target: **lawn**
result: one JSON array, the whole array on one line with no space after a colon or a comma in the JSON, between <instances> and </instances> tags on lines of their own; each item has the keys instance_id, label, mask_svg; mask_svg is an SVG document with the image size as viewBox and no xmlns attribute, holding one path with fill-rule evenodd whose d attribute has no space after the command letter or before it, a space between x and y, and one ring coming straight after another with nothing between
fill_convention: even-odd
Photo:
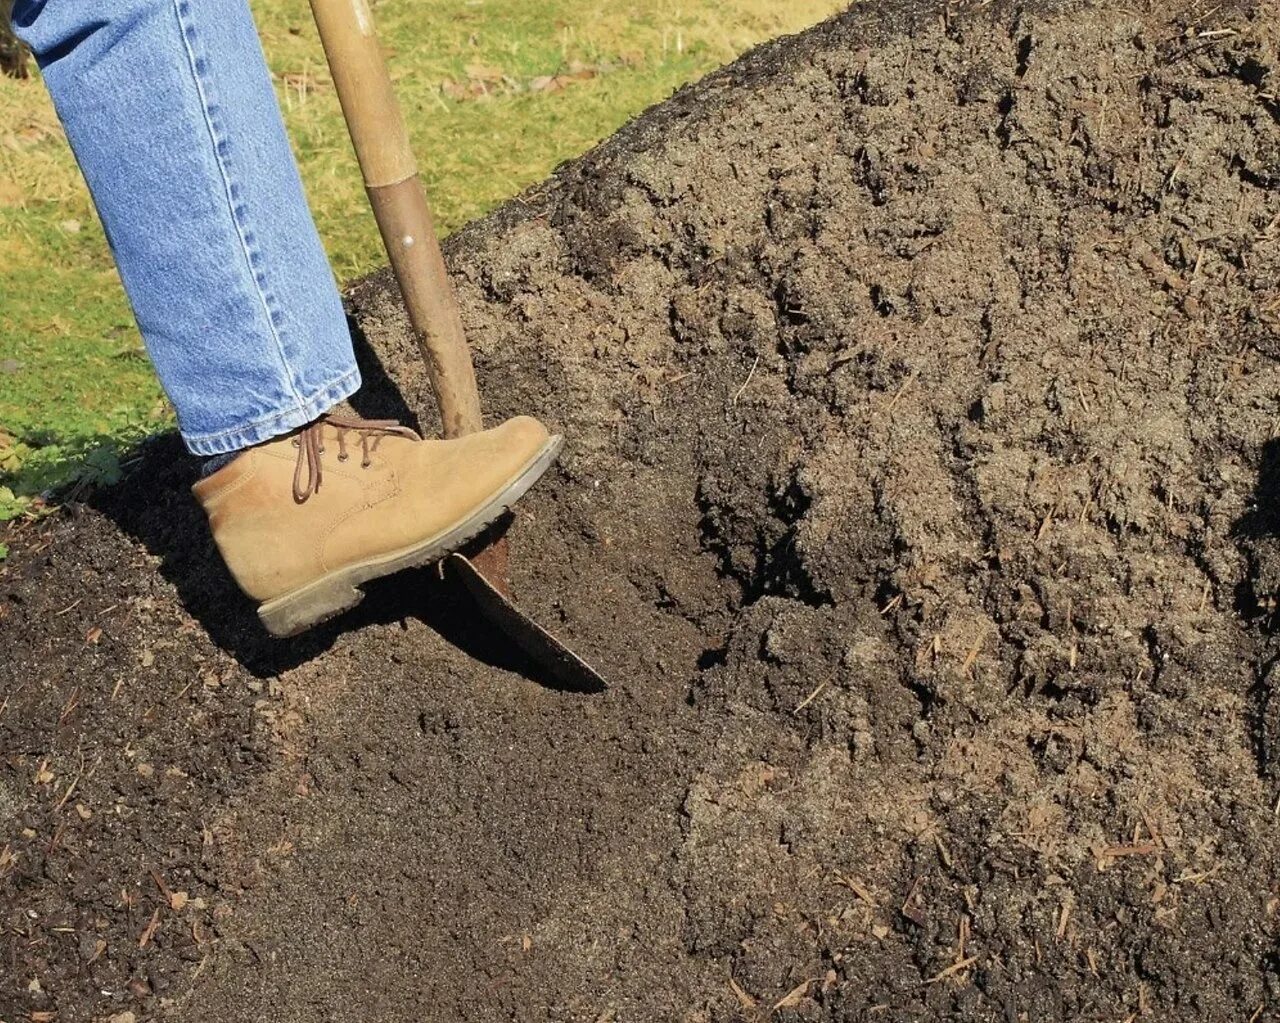
<instances>
[{"instance_id":1,"label":"lawn","mask_svg":"<svg viewBox=\"0 0 1280 1023\"><path fill-rule=\"evenodd\" d=\"M638 112L765 38L802 29L845 5L837 0L684 0L640 0L613 4L582 0L383 0L374 7L412 129L425 180L446 233L482 214L605 137ZM76 480L109 481L118 470L118 451L140 437L172 424L172 413L153 377L89 199L39 79L0 80L0 520L38 509L38 494ZM254 9L318 224L338 276L347 281L383 261L306 0L258 0Z\"/></svg>"}]
</instances>

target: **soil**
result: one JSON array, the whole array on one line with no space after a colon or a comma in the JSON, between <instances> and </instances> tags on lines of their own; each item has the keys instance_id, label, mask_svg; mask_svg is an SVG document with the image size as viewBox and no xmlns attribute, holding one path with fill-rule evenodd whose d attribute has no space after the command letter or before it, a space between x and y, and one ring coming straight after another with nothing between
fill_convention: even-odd
<instances>
[{"instance_id":1,"label":"soil","mask_svg":"<svg viewBox=\"0 0 1280 1023\"><path fill-rule=\"evenodd\" d=\"M1280 579L1280 26L1267 3L864 5L802 36L772 43L651 111L592 153L450 241L449 250L490 416L534 411L571 438L559 468L522 503L512 533L519 600L596 663L613 683L602 697L560 692L507 652L428 571L384 581L355 613L295 642L269 641L221 568L187 488L194 472L172 436L145 445L122 483L41 523L10 530L0 590L0 1021L316 1021L1084 1020L1259 1021L1280 1015L1280 848L1275 840L1280 727L1275 620ZM377 274L350 292L368 380L358 410L434 421L430 396L389 277Z\"/></svg>"}]
</instances>

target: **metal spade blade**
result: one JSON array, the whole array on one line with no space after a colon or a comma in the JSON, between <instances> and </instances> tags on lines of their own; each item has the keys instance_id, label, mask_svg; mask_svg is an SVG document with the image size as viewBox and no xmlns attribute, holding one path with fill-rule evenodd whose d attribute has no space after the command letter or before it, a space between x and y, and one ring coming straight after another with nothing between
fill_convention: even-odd
<instances>
[{"instance_id":1,"label":"metal spade blade","mask_svg":"<svg viewBox=\"0 0 1280 1023\"><path fill-rule=\"evenodd\" d=\"M463 555L454 553L447 558L443 566L445 575L461 583L471 595L487 619L498 626L503 632L530 660L543 669L568 692L599 693L607 690L607 683L598 672L551 633L524 614Z\"/></svg>"}]
</instances>

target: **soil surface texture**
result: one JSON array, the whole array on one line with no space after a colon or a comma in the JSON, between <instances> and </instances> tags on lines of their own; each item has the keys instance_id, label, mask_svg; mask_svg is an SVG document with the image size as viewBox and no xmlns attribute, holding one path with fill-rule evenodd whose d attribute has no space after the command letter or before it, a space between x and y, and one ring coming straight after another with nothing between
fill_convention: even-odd
<instances>
[{"instance_id":1,"label":"soil surface texture","mask_svg":"<svg viewBox=\"0 0 1280 1023\"><path fill-rule=\"evenodd\" d=\"M383 581L353 613L293 642L270 641L222 569L188 490L194 471L172 436L144 446L122 484L5 536L13 552L0 569L0 1018L4 1023L412 1021L638 1023L749 1021L1260 1021L1280 1013L1280 674L1275 630L1280 574L1280 23L1270 4L1138 0L1134 4L866 4L802 36L768 45L651 111L541 186L454 237L448 246L490 418L533 411L570 438L560 465L520 505L511 534L518 599L600 667L613 686L596 697L557 690L503 647L428 570ZM390 279L383 273L350 292L368 382L356 410L436 424L430 393Z\"/></svg>"}]
</instances>

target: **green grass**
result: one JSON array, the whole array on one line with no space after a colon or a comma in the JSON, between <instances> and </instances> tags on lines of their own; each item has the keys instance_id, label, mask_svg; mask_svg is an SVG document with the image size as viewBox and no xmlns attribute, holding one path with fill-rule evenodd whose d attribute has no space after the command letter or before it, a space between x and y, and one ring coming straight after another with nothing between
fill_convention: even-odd
<instances>
[{"instance_id":1,"label":"green grass","mask_svg":"<svg viewBox=\"0 0 1280 1023\"><path fill-rule=\"evenodd\" d=\"M479 216L611 133L631 116L763 39L807 26L845 5L839 0L701 0L607 3L589 0L383 0L374 6L427 185L446 233ZM116 471L115 451L149 433L172 424L172 414L152 374L89 200L40 82L0 80L0 520L39 511L38 495L79 479L110 480ZM258 0L254 8L321 235L340 279L351 279L384 261L306 0Z\"/></svg>"}]
</instances>

